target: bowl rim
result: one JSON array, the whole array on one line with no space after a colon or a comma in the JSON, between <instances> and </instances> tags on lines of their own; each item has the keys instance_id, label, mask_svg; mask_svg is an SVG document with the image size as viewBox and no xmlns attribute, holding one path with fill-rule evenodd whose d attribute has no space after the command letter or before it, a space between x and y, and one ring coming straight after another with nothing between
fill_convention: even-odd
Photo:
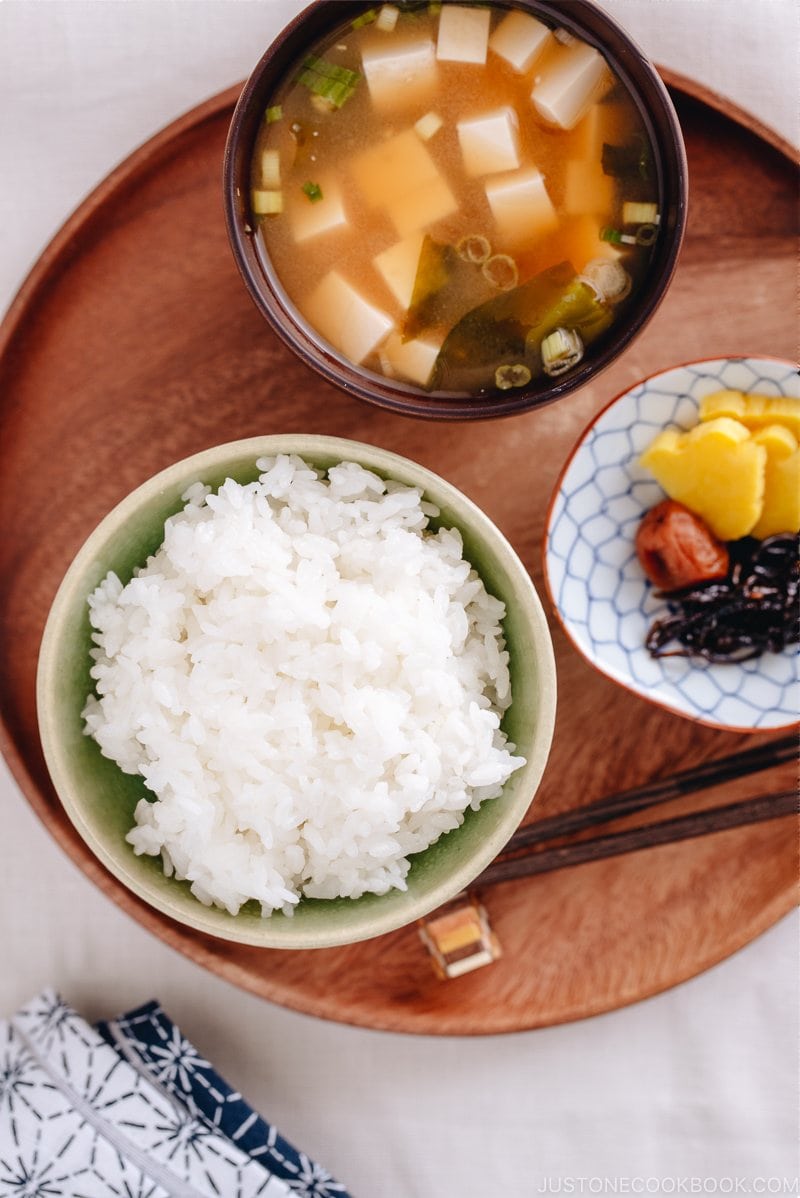
<instances>
[{"instance_id":1,"label":"bowl rim","mask_svg":"<svg viewBox=\"0 0 800 1198\"><path fill-rule=\"evenodd\" d=\"M294 433L259 436L226 442L181 459L145 480L110 510L88 535L65 573L51 605L40 645L36 679L36 704L40 738L49 775L59 801L76 830L99 862L113 877L150 906L190 928L219 939L266 948L301 949L336 947L379 936L408 926L467 888L503 847L523 819L536 794L547 763L555 727L557 684L554 652L544 607L528 572L508 539L474 501L445 479L406 457L367 443L327 435ZM112 855L85 816L59 731L59 709L55 699L55 684L61 660L60 647L82 589L81 582L97 551L145 500L150 500L179 483L201 480L203 471L218 468L233 458L245 461L284 452L354 461L422 488L424 494L431 485L466 514L461 522L489 546L513 581L536 652L536 714L517 796L469 860L456 863L451 873L406 908L389 908L383 916L372 908L360 911L361 918L345 920L339 931L313 928L299 935L288 918L275 925L265 917L252 930L246 925L237 927L236 917L230 915L224 931L219 926L220 909L206 907L192 895L192 903L171 902L168 894L157 893Z\"/></svg>"},{"instance_id":2,"label":"bowl rim","mask_svg":"<svg viewBox=\"0 0 800 1198\"><path fill-rule=\"evenodd\" d=\"M674 221L656 273L642 291L638 307L593 358L542 391L496 392L481 398L469 398L462 393L432 392L366 372L337 353L307 323L278 283L277 287L255 260L253 233L242 211L242 178L238 165L240 157L249 165L252 145L245 156L241 146L255 101L275 58L300 39L306 23L325 8L343 9L342 22L352 12L370 7L367 0L313 0L282 29L252 69L237 102L229 128L223 159L223 205L231 253L253 303L272 329L300 360L339 390L395 414L440 421L502 418L546 406L594 380L626 351L652 319L668 291L677 266L687 226L688 210L688 165L682 129L669 93L656 68L623 26L592 0L571 0L569 11L559 10L556 0L503 0L504 5L541 14L581 32L581 36L602 44L606 55L633 98L657 153L662 194ZM299 46L288 55L289 62L297 56ZM285 75L285 64L281 65L278 77ZM646 81L647 92L637 76ZM593 27L602 27L602 37Z\"/></svg>"},{"instance_id":3,"label":"bowl rim","mask_svg":"<svg viewBox=\"0 0 800 1198\"><path fill-rule=\"evenodd\" d=\"M783 724L762 727L740 724L729 724L680 710L670 703L635 688L627 681L603 668L594 656L589 654L572 631L571 623L564 617L556 600L551 583L549 545L554 508L560 494L564 479L591 431L608 411L636 390L654 382L673 371L718 363L753 362L770 362L797 369L793 362L778 355L733 353L728 355L721 353L704 358L675 363L643 377L627 386L602 406L585 425L575 441L558 474L546 507L540 548L543 566L543 581L549 607L560 628L572 646L586 663L607 679L649 705L675 716L716 730L749 735L785 732L800 728L800 719Z\"/></svg>"}]
</instances>

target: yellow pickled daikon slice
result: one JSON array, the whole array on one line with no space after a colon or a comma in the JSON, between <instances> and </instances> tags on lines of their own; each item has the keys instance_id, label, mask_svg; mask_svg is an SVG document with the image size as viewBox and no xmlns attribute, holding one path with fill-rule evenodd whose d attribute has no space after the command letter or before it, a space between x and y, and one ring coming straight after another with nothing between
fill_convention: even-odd
<instances>
[{"instance_id":1,"label":"yellow pickled daikon slice","mask_svg":"<svg viewBox=\"0 0 800 1198\"><path fill-rule=\"evenodd\" d=\"M767 427L753 434L752 440L766 450L765 485L762 511L751 532L753 536L762 539L777 533L800 531L800 451L797 440L787 428L776 424Z\"/></svg>"},{"instance_id":2,"label":"yellow pickled daikon slice","mask_svg":"<svg viewBox=\"0 0 800 1198\"><path fill-rule=\"evenodd\" d=\"M698 425L687 432L668 429L659 434L640 459L642 465L649 469L670 497L682 503L704 519L714 534L723 540L736 540L750 533L761 514L764 492L766 449L754 441L743 424L727 417L721 417Z\"/></svg>"},{"instance_id":3,"label":"yellow pickled daikon slice","mask_svg":"<svg viewBox=\"0 0 800 1198\"><path fill-rule=\"evenodd\" d=\"M800 399L787 396L770 396L744 393L732 390L722 390L702 398L700 405L700 421L706 421L722 416L728 416L739 421L752 431L772 424L780 424L789 430L796 438L800 439Z\"/></svg>"}]
</instances>

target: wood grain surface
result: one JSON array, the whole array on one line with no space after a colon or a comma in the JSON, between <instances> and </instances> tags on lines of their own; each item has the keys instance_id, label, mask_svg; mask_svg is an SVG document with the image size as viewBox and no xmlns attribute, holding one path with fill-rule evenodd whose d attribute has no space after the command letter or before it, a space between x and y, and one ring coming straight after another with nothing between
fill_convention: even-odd
<instances>
[{"instance_id":1,"label":"wood grain surface","mask_svg":"<svg viewBox=\"0 0 800 1198\"><path fill-rule=\"evenodd\" d=\"M691 216L683 255L670 293L647 329L621 359L590 386L548 408L504 421L443 425L392 416L360 404L310 374L269 331L246 296L226 243L221 200L221 154L237 88L206 103L159 134L108 177L67 223L37 264L0 329L0 434L4 467L0 479L0 700L4 752L28 800L60 844L104 892L153 933L213 972L265 998L314 1015L376 1028L435 1034L502 1033L587 1016L651 995L714 964L766 929L796 901L797 837L791 818L489 888L482 896L504 952L499 962L450 983L437 980L414 927L350 948L300 953L253 949L194 934L136 900L99 866L72 829L50 785L39 745L34 699L37 652L48 608L71 558L100 518L142 480L178 459L223 441L265 433L307 431L350 437L398 451L436 470L474 499L511 539L542 593L541 541L547 501L563 460L589 419L608 400L648 374L694 359L730 354L793 356L795 352L795 178L793 165L779 141L681 83L672 90L688 143ZM697 725L642 702L597 673L576 654L553 620L560 698L553 752L534 808L539 818L770 737L744 738ZM793 785L794 770L788 766L666 805L661 816ZM608 827L635 826L639 816Z\"/></svg>"}]
</instances>

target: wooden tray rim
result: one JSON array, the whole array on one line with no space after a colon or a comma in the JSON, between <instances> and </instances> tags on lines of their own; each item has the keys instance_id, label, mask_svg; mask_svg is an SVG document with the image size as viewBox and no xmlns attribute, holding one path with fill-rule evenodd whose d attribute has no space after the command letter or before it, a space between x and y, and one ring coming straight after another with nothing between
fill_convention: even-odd
<instances>
[{"instance_id":1,"label":"wooden tray rim","mask_svg":"<svg viewBox=\"0 0 800 1198\"><path fill-rule=\"evenodd\" d=\"M268 994L269 986L257 986L249 973L232 961L219 961L202 941L216 942L214 937L203 937L161 915L131 893L99 863L68 822L66 840L61 823L47 805L11 733L4 711L0 708L0 751L28 803L58 844L93 883L151 934L219 977L257 996L301 1013L375 1031L389 1031L419 1035L504 1035L579 1020L639 1002L701 974L739 951L771 927L796 905L791 896L777 895L720 950L713 951L669 982L625 996L611 1006L604 1002L583 1004L579 1010L565 1009L557 1019L535 1020L511 1029L430 1032L379 1019L369 1024L320 1009L312 997L290 1003L283 997ZM75 208L36 259L0 322L0 362L4 359L18 331L51 280L73 258L76 240L90 231L93 220L128 179L184 135L219 117L225 109L234 107L244 83L237 83L206 99L164 126L118 163ZM794 165L800 164L800 153L788 140L737 104L676 71L658 66L658 71L667 87L715 110L764 142Z\"/></svg>"}]
</instances>

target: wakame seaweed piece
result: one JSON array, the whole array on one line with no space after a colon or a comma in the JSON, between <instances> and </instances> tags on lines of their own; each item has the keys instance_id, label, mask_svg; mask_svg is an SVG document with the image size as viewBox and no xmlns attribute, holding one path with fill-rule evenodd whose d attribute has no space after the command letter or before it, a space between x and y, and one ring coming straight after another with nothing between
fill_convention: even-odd
<instances>
[{"instance_id":1,"label":"wakame seaweed piece","mask_svg":"<svg viewBox=\"0 0 800 1198\"><path fill-rule=\"evenodd\" d=\"M359 73L350 69L310 55L304 61L297 82L309 89L312 93L330 101L336 108L340 108L353 93L361 77Z\"/></svg>"},{"instance_id":2,"label":"wakame seaweed piece","mask_svg":"<svg viewBox=\"0 0 800 1198\"><path fill-rule=\"evenodd\" d=\"M609 327L613 318L613 312L598 296L594 288L588 283L574 275L554 303L529 330L526 336L526 360L536 374L541 370L541 346L546 337L559 328L563 328L578 331L584 346L589 345Z\"/></svg>"},{"instance_id":3,"label":"wakame seaweed piece","mask_svg":"<svg viewBox=\"0 0 800 1198\"><path fill-rule=\"evenodd\" d=\"M403 327L403 339L410 339L433 327L452 328L465 313L483 302L496 291L482 275L480 265L465 260L453 245L438 242L426 234L421 247L411 302Z\"/></svg>"},{"instance_id":4,"label":"wakame seaweed piece","mask_svg":"<svg viewBox=\"0 0 800 1198\"><path fill-rule=\"evenodd\" d=\"M374 22L378 15L378 8L372 8L358 16L351 22L351 26L354 30L365 26Z\"/></svg>"},{"instance_id":5,"label":"wakame seaweed piece","mask_svg":"<svg viewBox=\"0 0 800 1198\"><path fill-rule=\"evenodd\" d=\"M495 388L495 371L500 365L526 362L533 373L541 372L541 364L535 361L536 371L526 357L526 341L529 331L548 322L571 283L576 281L575 269L567 262L561 262L515 288L491 299L466 313L451 330L444 342L437 358L431 384L436 389L458 391L477 391Z\"/></svg>"},{"instance_id":6,"label":"wakame seaweed piece","mask_svg":"<svg viewBox=\"0 0 800 1198\"><path fill-rule=\"evenodd\" d=\"M650 179L650 149L645 138L638 133L627 143L620 146L607 143L603 144L601 161L603 173L609 176L622 179Z\"/></svg>"}]
</instances>

